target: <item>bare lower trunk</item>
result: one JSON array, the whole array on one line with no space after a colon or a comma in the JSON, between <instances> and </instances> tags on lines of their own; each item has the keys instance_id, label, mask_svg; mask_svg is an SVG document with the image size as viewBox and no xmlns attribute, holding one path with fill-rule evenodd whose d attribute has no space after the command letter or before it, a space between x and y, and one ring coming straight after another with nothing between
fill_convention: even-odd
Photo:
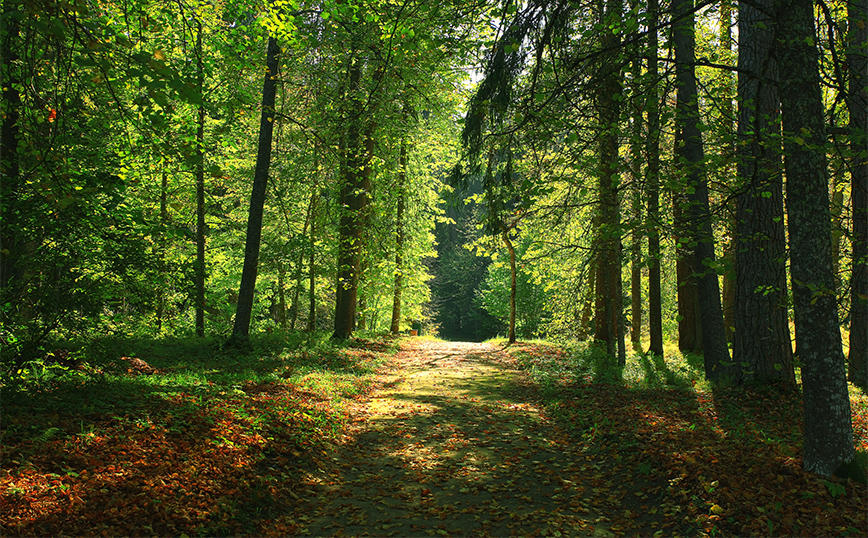
<instances>
[{"instance_id":1,"label":"bare lower trunk","mask_svg":"<svg viewBox=\"0 0 868 538\"><path fill-rule=\"evenodd\" d=\"M501 237L509 253L510 265L510 309L508 341L510 345L516 342L516 301L517 287L516 264L516 255L514 246L509 237L510 228L504 226L501 231Z\"/></svg>"},{"instance_id":2,"label":"bare lower trunk","mask_svg":"<svg viewBox=\"0 0 868 538\"><path fill-rule=\"evenodd\" d=\"M786 246L779 141L779 98L776 84L777 68L772 54L773 36L771 13L771 0L760 0L757 4L743 4L740 11L739 24L739 70L738 177L745 184L737 200L736 222L737 232L735 327L733 350L736 379L742 381L782 381L795 384L795 378L787 309Z\"/></svg>"},{"instance_id":3,"label":"bare lower trunk","mask_svg":"<svg viewBox=\"0 0 868 538\"><path fill-rule=\"evenodd\" d=\"M395 242L395 270L393 290L393 304L390 330L391 334L398 334L400 330L401 308L401 302L403 290L403 274L404 268L403 257L405 237L404 226L404 219L407 173L407 142L404 138L401 144L399 160L399 170L398 179Z\"/></svg>"},{"instance_id":4,"label":"bare lower trunk","mask_svg":"<svg viewBox=\"0 0 868 538\"><path fill-rule=\"evenodd\" d=\"M787 182L786 188L795 328L801 368L804 405L804 466L807 471L830 476L840 464L852 461L854 452L850 405L846 379L831 260L831 238L827 167L825 150L826 133L818 67L819 63L812 0L774 0L774 9L778 25L776 37Z\"/></svg>"},{"instance_id":5,"label":"bare lower trunk","mask_svg":"<svg viewBox=\"0 0 868 538\"><path fill-rule=\"evenodd\" d=\"M660 225L659 204L659 173L660 169L659 148L660 122L659 110L660 104L656 82L658 70L657 62L658 50L658 39L656 30L649 33L648 57L648 73L653 97L647 116L649 134L646 145L646 152L648 156L647 178L648 218L648 247L649 329L649 353L662 357L664 353L663 347L662 314L661 272L660 264L661 254L659 230ZM656 28L658 17L658 0L648 0L649 27Z\"/></svg>"},{"instance_id":6,"label":"bare lower trunk","mask_svg":"<svg viewBox=\"0 0 868 538\"><path fill-rule=\"evenodd\" d=\"M706 379L718 381L730 376L729 367L730 358L726 340L718 277L716 270L714 242L709 204L708 187L704 169L704 152L699 123L698 95L696 87L694 45L693 0L676 0L673 16L681 21L674 24L673 31L676 65L677 97L677 122L676 145L678 156L687 175L688 197L690 204L691 237L694 247L694 271L697 276L703 354Z\"/></svg>"}]
</instances>

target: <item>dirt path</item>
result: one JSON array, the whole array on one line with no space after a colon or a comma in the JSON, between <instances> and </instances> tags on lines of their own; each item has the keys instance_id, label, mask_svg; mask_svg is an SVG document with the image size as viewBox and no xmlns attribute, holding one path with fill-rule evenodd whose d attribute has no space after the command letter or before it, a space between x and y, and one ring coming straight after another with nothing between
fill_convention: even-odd
<instances>
[{"instance_id":1,"label":"dirt path","mask_svg":"<svg viewBox=\"0 0 868 538\"><path fill-rule=\"evenodd\" d=\"M362 535L381 536L472 535L603 536L612 534L594 506L608 492L607 484L593 482L593 463L531 404L510 396L508 389L516 374L503 365L498 347L484 344L436 342L411 339L397 357L393 380L360 411L364 414L350 443L335 448L329 468L321 470L311 491L315 496L308 515L297 521L304 534L314 536Z\"/></svg>"}]
</instances>

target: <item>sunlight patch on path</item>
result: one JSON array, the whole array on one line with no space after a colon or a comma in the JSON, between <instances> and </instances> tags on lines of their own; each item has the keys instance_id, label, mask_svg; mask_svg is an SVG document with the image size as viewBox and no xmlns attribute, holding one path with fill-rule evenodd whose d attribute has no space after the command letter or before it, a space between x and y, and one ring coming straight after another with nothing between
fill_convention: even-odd
<instances>
[{"instance_id":1,"label":"sunlight patch on path","mask_svg":"<svg viewBox=\"0 0 868 538\"><path fill-rule=\"evenodd\" d=\"M536 406L509 396L517 374L503 367L498 347L486 344L440 342L412 339L396 359L397 365L385 389L372 397L362 410L351 440L336 449L331 466L312 479L310 519L296 523L310 536L370 535L377 536L473 535L610 536L605 518L597 517L591 501L605 492L606 485L594 483L592 463L581 456L583 448L567 441L563 433L541 416Z\"/></svg>"}]
</instances>

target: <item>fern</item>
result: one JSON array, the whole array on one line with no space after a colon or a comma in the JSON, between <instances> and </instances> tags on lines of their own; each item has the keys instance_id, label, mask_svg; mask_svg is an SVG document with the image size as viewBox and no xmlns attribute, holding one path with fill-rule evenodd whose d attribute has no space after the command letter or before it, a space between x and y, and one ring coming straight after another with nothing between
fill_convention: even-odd
<instances>
[{"instance_id":1,"label":"fern","mask_svg":"<svg viewBox=\"0 0 868 538\"><path fill-rule=\"evenodd\" d=\"M47 443L55 437L61 432L61 429L56 427L50 427L41 434L34 439L34 444L39 445L43 445Z\"/></svg>"}]
</instances>

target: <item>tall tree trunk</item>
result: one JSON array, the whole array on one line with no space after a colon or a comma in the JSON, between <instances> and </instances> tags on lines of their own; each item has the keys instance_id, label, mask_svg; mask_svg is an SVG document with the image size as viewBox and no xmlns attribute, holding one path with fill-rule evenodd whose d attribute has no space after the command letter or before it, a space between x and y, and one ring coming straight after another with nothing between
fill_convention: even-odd
<instances>
[{"instance_id":1,"label":"tall tree trunk","mask_svg":"<svg viewBox=\"0 0 868 538\"><path fill-rule=\"evenodd\" d=\"M726 220L729 238L725 243L721 263L725 269L722 285L722 302L727 341L732 343L735 326L735 275L736 241L736 225L733 205L730 201L726 212L728 216ZM733 119L732 71L721 69L718 74L724 93L721 99L721 113L722 119L721 132L728 134L733 133L736 129ZM724 57L720 60L728 63L733 44L732 25L733 0L720 0L720 26L719 30L720 50ZM726 164L735 159L736 149L735 138L723 148L723 159ZM725 172L728 176L732 172L731 165L727 164Z\"/></svg>"},{"instance_id":2,"label":"tall tree trunk","mask_svg":"<svg viewBox=\"0 0 868 538\"><path fill-rule=\"evenodd\" d=\"M269 38L267 53L267 70L263 87L262 106L257 158L254 174L253 186L248 217L244 262L234 325L230 342L239 345L246 345L249 335L258 266L258 262L261 240L263 214L271 156L279 58L281 50L275 38Z\"/></svg>"},{"instance_id":3,"label":"tall tree trunk","mask_svg":"<svg viewBox=\"0 0 868 538\"><path fill-rule=\"evenodd\" d=\"M357 95L361 74L361 67L356 59L349 67L349 91L354 108L350 112L346 137L345 156L346 163L340 200L342 209L339 228L338 276L336 299L334 339L345 339L351 336L356 326L359 277L362 251L362 236L367 223L366 215L369 203L369 194L371 189L370 168L370 159L373 152L373 124L364 125L364 104Z\"/></svg>"},{"instance_id":4,"label":"tall tree trunk","mask_svg":"<svg viewBox=\"0 0 868 538\"><path fill-rule=\"evenodd\" d=\"M597 83L595 100L600 126L598 186L599 205L596 249L596 299L594 340L599 343L605 343L607 356L615 360L622 304L621 287L620 243L620 211L618 194L619 178L619 157L618 152L619 134L620 102L618 98L622 92L621 74L614 58L607 57L601 61L599 79ZM622 10L621 0L606 0L605 6L599 6L604 20L617 19ZM607 30L602 38L604 48L614 48L618 41L618 36Z\"/></svg>"},{"instance_id":5,"label":"tall tree trunk","mask_svg":"<svg viewBox=\"0 0 868 538\"><path fill-rule=\"evenodd\" d=\"M299 299L304 275L303 270L303 265L304 259L307 249L302 247L299 251L296 263L296 268L294 276L294 283L293 298L290 309L290 328L294 331L297 320L299 311ZM301 235L303 239L307 236L308 228L311 224L313 213L313 209L318 193L316 181L312 187L311 195L307 209ZM310 241L313 242L312 236Z\"/></svg>"},{"instance_id":6,"label":"tall tree trunk","mask_svg":"<svg viewBox=\"0 0 868 538\"><path fill-rule=\"evenodd\" d=\"M848 106L850 115L850 142L853 164L851 168L852 230L851 321L850 325L849 380L864 390L868 390L868 152L866 148L868 144L868 76L868 7L867 0L851 0L848 4L849 36L848 60L850 77Z\"/></svg>"},{"instance_id":7,"label":"tall tree trunk","mask_svg":"<svg viewBox=\"0 0 868 538\"><path fill-rule=\"evenodd\" d=\"M733 357L736 378L745 381L765 381L776 380L794 384L795 378L787 308L786 253L780 149L778 140L779 130L779 98L777 88L777 69L772 52L773 39L772 0L759 0L755 2L741 2L739 10L739 60L738 175L744 186L737 200L735 332L733 342Z\"/></svg>"},{"instance_id":8,"label":"tall tree trunk","mask_svg":"<svg viewBox=\"0 0 868 538\"><path fill-rule=\"evenodd\" d=\"M402 139L400 149L398 178L395 241L395 268L393 292L393 304L390 330L391 334L398 334L400 330L401 308L401 302L403 290L403 273L404 269L403 258L405 238L404 225L404 217L407 181L407 142L406 136Z\"/></svg>"},{"instance_id":9,"label":"tall tree trunk","mask_svg":"<svg viewBox=\"0 0 868 538\"><path fill-rule=\"evenodd\" d=\"M358 314L357 329L363 331L368 329L367 319L368 311L367 303L369 291L368 289L369 283L367 280L368 259L362 258L359 271L359 284L358 303L357 308ZM364 246L364 240L361 245Z\"/></svg>"},{"instance_id":10,"label":"tall tree trunk","mask_svg":"<svg viewBox=\"0 0 868 538\"><path fill-rule=\"evenodd\" d=\"M165 270L166 246L165 238L159 241L159 249L158 256L162 274L161 277L160 287L157 291L156 320L156 335L160 334L162 330L162 325L165 312L166 292L165 287L166 283ZM163 227L168 227L168 174L165 168L165 161L162 165L160 195L160 222Z\"/></svg>"},{"instance_id":11,"label":"tall tree trunk","mask_svg":"<svg viewBox=\"0 0 868 538\"><path fill-rule=\"evenodd\" d=\"M690 218L695 260L694 272L698 275L697 281L705 372L707 380L719 381L731 375L728 366L730 358L727 346L716 266L707 181L704 172L704 151L699 125L700 121L695 73L693 0L676 0L673 9L673 40L675 52L677 93L677 118L676 149L680 163L687 173L688 197L690 204Z\"/></svg>"},{"instance_id":12,"label":"tall tree trunk","mask_svg":"<svg viewBox=\"0 0 868 538\"><path fill-rule=\"evenodd\" d=\"M579 327L577 331L577 337L582 340L588 338L591 333L591 322L593 317L594 311L596 292L596 259L592 259L588 267L588 271L586 277L586 289L585 300L579 316Z\"/></svg>"},{"instance_id":13,"label":"tall tree trunk","mask_svg":"<svg viewBox=\"0 0 868 538\"><path fill-rule=\"evenodd\" d=\"M632 185L631 192L631 213L632 227L630 253L631 271L631 317L630 338L634 351L641 351L642 317L642 205L641 201L642 191L641 163L642 157L641 139L642 135L642 103L634 101L632 113L632 129L630 142L631 172ZM641 60L638 50L634 50L634 57L632 63L632 82L634 95L640 95Z\"/></svg>"},{"instance_id":14,"label":"tall tree trunk","mask_svg":"<svg viewBox=\"0 0 868 538\"><path fill-rule=\"evenodd\" d=\"M660 126L660 101L658 91L658 37L656 28L659 21L659 13L658 0L649 0L648 5L649 27L648 62L647 66L650 96L647 116L648 128L648 137L645 148L648 161L646 176L648 207L648 242L649 336L650 340L649 353L662 357L664 353L663 346L661 277L661 254L659 228L661 223L659 211L659 177L660 165L659 148Z\"/></svg>"},{"instance_id":15,"label":"tall tree trunk","mask_svg":"<svg viewBox=\"0 0 868 538\"><path fill-rule=\"evenodd\" d=\"M204 337L205 333L204 319L205 303L205 281L206 271L205 248L205 221L204 168L204 127L205 119L204 90L204 71L202 43L202 22L197 17L197 38L196 45L197 79L198 88L202 101L198 107L196 142L195 163L197 222L196 239L195 290L196 295L195 314L195 332L197 337Z\"/></svg>"},{"instance_id":16,"label":"tall tree trunk","mask_svg":"<svg viewBox=\"0 0 868 538\"><path fill-rule=\"evenodd\" d=\"M277 268L278 274L277 291L278 299L276 321L281 329L287 329L287 319L286 314L287 310L286 306L285 287L285 277L286 271L284 263L280 261Z\"/></svg>"},{"instance_id":17,"label":"tall tree trunk","mask_svg":"<svg viewBox=\"0 0 868 538\"><path fill-rule=\"evenodd\" d=\"M678 349L683 352L698 353L702 352L702 330L699 311L699 298L695 273L695 252L688 247L690 240L690 233L687 229L688 223L682 207L686 203L683 197L675 193L674 198L674 217L676 232L676 268L678 327Z\"/></svg>"},{"instance_id":18,"label":"tall tree trunk","mask_svg":"<svg viewBox=\"0 0 868 538\"><path fill-rule=\"evenodd\" d=\"M827 167L825 151L826 133L818 67L819 55L814 44L817 40L812 0L773 0L777 23L776 40L787 182L786 191L795 327L800 362L804 404L804 470L826 476L832 474L840 464L852 461L854 454L852 423L831 261L831 238Z\"/></svg>"},{"instance_id":19,"label":"tall tree trunk","mask_svg":"<svg viewBox=\"0 0 868 538\"><path fill-rule=\"evenodd\" d=\"M513 345L516 341L516 305L517 285L516 262L516 255L514 246L509 236L512 226L502 225L501 232L501 237L508 251L510 263L510 313L509 322L508 343Z\"/></svg>"},{"instance_id":20,"label":"tall tree trunk","mask_svg":"<svg viewBox=\"0 0 868 538\"><path fill-rule=\"evenodd\" d=\"M316 211L318 195L316 188L314 191L312 207L312 215L310 227L310 241L308 245L309 251L309 307L307 329L308 332L313 332L316 328L317 317L316 312L316 276L315 255L316 251L315 246L315 237Z\"/></svg>"}]
</instances>

